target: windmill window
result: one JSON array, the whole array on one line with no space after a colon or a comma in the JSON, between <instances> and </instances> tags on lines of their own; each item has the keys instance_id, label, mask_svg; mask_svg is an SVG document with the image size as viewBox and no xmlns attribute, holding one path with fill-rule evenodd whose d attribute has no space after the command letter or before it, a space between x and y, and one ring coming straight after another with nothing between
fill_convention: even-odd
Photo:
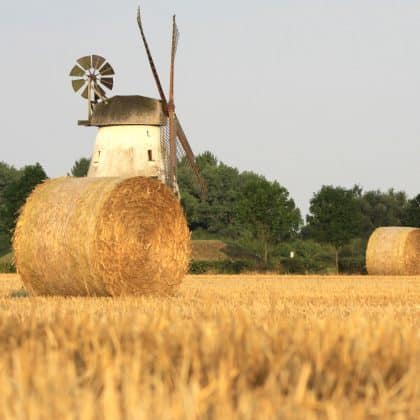
<instances>
[{"instance_id":1,"label":"windmill window","mask_svg":"<svg viewBox=\"0 0 420 420\"><path fill-rule=\"evenodd\" d=\"M148 159L149 161L153 161L153 157L152 150L149 149L148 152Z\"/></svg>"},{"instance_id":2,"label":"windmill window","mask_svg":"<svg viewBox=\"0 0 420 420\"><path fill-rule=\"evenodd\" d=\"M99 163L100 155L101 155L101 151L99 150L98 150L96 155L96 159L94 160L94 164L95 164Z\"/></svg>"}]
</instances>

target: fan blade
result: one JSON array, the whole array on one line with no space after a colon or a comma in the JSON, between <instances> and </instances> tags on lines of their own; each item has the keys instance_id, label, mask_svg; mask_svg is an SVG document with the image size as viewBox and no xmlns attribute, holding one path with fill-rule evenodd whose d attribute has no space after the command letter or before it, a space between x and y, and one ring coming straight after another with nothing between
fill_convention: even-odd
<instances>
[{"instance_id":1,"label":"fan blade","mask_svg":"<svg viewBox=\"0 0 420 420\"><path fill-rule=\"evenodd\" d=\"M70 74L69 75L73 77L81 77L85 75L85 70L84 70L77 65L75 65L70 72Z\"/></svg>"},{"instance_id":2,"label":"fan blade","mask_svg":"<svg viewBox=\"0 0 420 420\"><path fill-rule=\"evenodd\" d=\"M98 96L102 99L104 99L106 98L106 94L104 90L95 82L93 85L94 92L95 92L97 96Z\"/></svg>"},{"instance_id":3,"label":"fan blade","mask_svg":"<svg viewBox=\"0 0 420 420\"><path fill-rule=\"evenodd\" d=\"M102 84L110 90L112 90L113 86L113 78L101 78L100 81L101 85Z\"/></svg>"},{"instance_id":4,"label":"fan blade","mask_svg":"<svg viewBox=\"0 0 420 420\"><path fill-rule=\"evenodd\" d=\"M87 85L85 89L83 91L81 95L83 97L87 99L89 99L89 94L88 96L89 90L89 85Z\"/></svg>"},{"instance_id":5,"label":"fan blade","mask_svg":"<svg viewBox=\"0 0 420 420\"><path fill-rule=\"evenodd\" d=\"M76 79L72 80L72 85L75 92L78 92L86 82L86 80L84 79Z\"/></svg>"},{"instance_id":6,"label":"fan blade","mask_svg":"<svg viewBox=\"0 0 420 420\"><path fill-rule=\"evenodd\" d=\"M166 115L168 115L168 105L166 97L162 87L156 67L148 44L146 38L141 20L141 16L140 7L138 7L137 15L137 19L138 25L143 42L147 55L150 66L156 83L162 103L163 110Z\"/></svg>"},{"instance_id":7,"label":"fan blade","mask_svg":"<svg viewBox=\"0 0 420 420\"><path fill-rule=\"evenodd\" d=\"M106 60L102 56L96 55L92 55L92 65L93 69L97 70L104 64Z\"/></svg>"},{"instance_id":8,"label":"fan blade","mask_svg":"<svg viewBox=\"0 0 420 420\"><path fill-rule=\"evenodd\" d=\"M99 73L102 75L100 76L113 75L115 74L113 69L111 65L109 63L105 63L99 70Z\"/></svg>"},{"instance_id":9,"label":"fan blade","mask_svg":"<svg viewBox=\"0 0 420 420\"><path fill-rule=\"evenodd\" d=\"M195 158L188 141L184 131L177 116L175 114L175 122L177 135L182 147L184 150L191 167L195 175L203 197L205 198L207 195L207 186L205 180L201 176L198 168L195 162Z\"/></svg>"},{"instance_id":10,"label":"fan blade","mask_svg":"<svg viewBox=\"0 0 420 420\"><path fill-rule=\"evenodd\" d=\"M77 60L77 63L85 70L86 70L90 69L92 65L91 62L91 56L86 56Z\"/></svg>"}]
</instances>

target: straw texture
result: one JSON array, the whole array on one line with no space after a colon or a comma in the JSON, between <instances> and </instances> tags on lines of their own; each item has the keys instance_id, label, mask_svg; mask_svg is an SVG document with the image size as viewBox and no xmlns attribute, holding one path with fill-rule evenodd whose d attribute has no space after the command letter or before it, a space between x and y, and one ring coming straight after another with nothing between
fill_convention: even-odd
<instances>
[{"instance_id":1,"label":"straw texture","mask_svg":"<svg viewBox=\"0 0 420 420\"><path fill-rule=\"evenodd\" d=\"M181 206L176 198L168 188L157 180L142 177L128 178L73 178L68 177L49 180L37 187L28 199L20 214L13 241L17 269L26 288L36 295L93 296L111 296L138 295L152 293L171 293L181 282L188 268L190 252L190 234Z\"/></svg>"},{"instance_id":2,"label":"straw texture","mask_svg":"<svg viewBox=\"0 0 420 420\"><path fill-rule=\"evenodd\" d=\"M375 230L369 239L366 256L366 265L368 273L372 275L420 275L420 229L416 228L402 227L382 227Z\"/></svg>"}]
</instances>

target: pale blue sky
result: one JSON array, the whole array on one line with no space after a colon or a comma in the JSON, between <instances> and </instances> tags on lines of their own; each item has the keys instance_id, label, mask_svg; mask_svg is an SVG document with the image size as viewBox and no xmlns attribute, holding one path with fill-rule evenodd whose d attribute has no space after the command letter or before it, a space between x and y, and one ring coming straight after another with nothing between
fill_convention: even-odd
<instances>
[{"instance_id":1,"label":"pale blue sky","mask_svg":"<svg viewBox=\"0 0 420 420\"><path fill-rule=\"evenodd\" d=\"M279 182L287 187L301 209L306 212L312 194L324 184L351 186L357 183L367 189L404 189L411 197L420 191L420 0L334 0L186 1L143 0L142 5L146 30L161 76L166 86L172 13L176 12L181 35L177 59L176 100L177 110L195 152L210 150L227 163L243 170L253 170ZM18 166L39 161L53 177L65 174L78 157L91 155L96 129L77 127L77 120L86 117L86 103L72 92L68 72L78 57L92 53L104 55L116 69L114 94L138 94L158 96L139 37L135 18L138 1L41 1L4 2L0 6L0 50L2 55L0 77L2 82L0 159Z\"/></svg>"}]
</instances>

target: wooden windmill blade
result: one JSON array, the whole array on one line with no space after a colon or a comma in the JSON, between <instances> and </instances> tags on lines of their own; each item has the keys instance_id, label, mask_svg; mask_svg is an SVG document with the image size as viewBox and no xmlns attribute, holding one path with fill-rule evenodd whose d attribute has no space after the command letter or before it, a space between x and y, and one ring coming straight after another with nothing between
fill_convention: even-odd
<instances>
[{"instance_id":1,"label":"wooden windmill blade","mask_svg":"<svg viewBox=\"0 0 420 420\"><path fill-rule=\"evenodd\" d=\"M205 181L201 175L198 167L196 164L194 155L186 135L176 114L175 115L175 122L177 134L178 139L184 151L187 158L189 164L196 178L197 183L200 189L201 194L203 198L207 199L207 185Z\"/></svg>"},{"instance_id":2,"label":"wooden windmill blade","mask_svg":"<svg viewBox=\"0 0 420 420\"><path fill-rule=\"evenodd\" d=\"M174 64L179 34L174 15L173 22L172 41L171 64L170 87L170 102L169 104L163 89L145 34L142 22L140 8L140 6L137 11L137 21L142 39L147 55L150 66L157 86L162 103L163 112L168 116L170 128L170 162L169 166L170 170L170 179L171 187L173 182L176 157L176 143L175 138L177 137L182 148L187 158L188 163L194 174L202 196L206 198L207 192L207 187L203 178L201 177L199 169L195 162L195 158L187 138L178 118L175 113L174 96Z\"/></svg>"},{"instance_id":3,"label":"wooden windmill blade","mask_svg":"<svg viewBox=\"0 0 420 420\"><path fill-rule=\"evenodd\" d=\"M178 29L176 23L176 18L174 14L173 19L172 43L171 56L170 80L169 99L168 109L169 125L169 131L170 153L170 160L169 169L170 167L169 177L171 186L172 188L175 181L176 150L176 138L177 132L175 122L175 113L174 90L174 72L175 58L177 46L179 35Z\"/></svg>"},{"instance_id":4,"label":"wooden windmill blade","mask_svg":"<svg viewBox=\"0 0 420 420\"><path fill-rule=\"evenodd\" d=\"M146 52L151 69L160 95L164 112L167 116L168 112L168 103L164 92L162 87L158 73L147 41L142 23L140 7L138 7L137 12L137 20L140 32Z\"/></svg>"}]
</instances>

